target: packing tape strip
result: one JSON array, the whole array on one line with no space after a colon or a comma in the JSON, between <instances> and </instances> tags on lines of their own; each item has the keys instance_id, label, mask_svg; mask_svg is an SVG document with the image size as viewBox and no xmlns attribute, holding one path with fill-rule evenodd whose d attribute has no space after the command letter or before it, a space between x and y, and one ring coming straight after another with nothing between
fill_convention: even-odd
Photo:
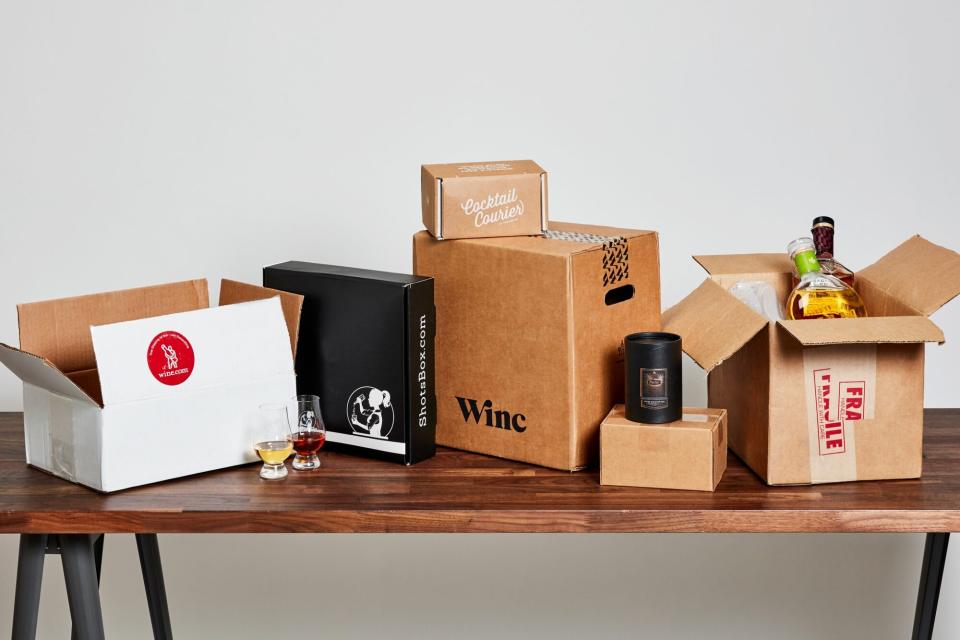
<instances>
[{"instance_id":1,"label":"packing tape strip","mask_svg":"<svg viewBox=\"0 0 960 640\"><path fill-rule=\"evenodd\" d=\"M74 440L77 435L70 399L51 394L51 411L49 427L51 465L53 473L72 481L77 481L76 468L76 449Z\"/></svg>"},{"instance_id":2,"label":"packing tape strip","mask_svg":"<svg viewBox=\"0 0 960 640\"><path fill-rule=\"evenodd\" d=\"M811 484L857 480L857 443L856 434L860 421L874 419L876 384L876 345L842 345L807 348L803 349L803 366L810 477Z\"/></svg>"},{"instance_id":3,"label":"packing tape strip","mask_svg":"<svg viewBox=\"0 0 960 640\"><path fill-rule=\"evenodd\" d=\"M543 236L548 239L591 244L601 244L604 253L602 263L604 270L602 281L604 288L629 278L629 246L626 238L619 236L603 236L596 234L572 231L547 230Z\"/></svg>"}]
</instances>

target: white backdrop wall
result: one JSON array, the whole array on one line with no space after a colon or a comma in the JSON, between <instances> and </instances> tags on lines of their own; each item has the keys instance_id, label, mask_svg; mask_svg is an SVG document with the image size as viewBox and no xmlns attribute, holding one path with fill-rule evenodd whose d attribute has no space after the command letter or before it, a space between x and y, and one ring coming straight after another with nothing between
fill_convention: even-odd
<instances>
[{"instance_id":1,"label":"white backdrop wall","mask_svg":"<svg viewBox=\"0 0 960 640\"><path fill-rule=\"evenodd\" d=\"M203 276L258 281L261 266L291 258L391 270L410 269L410 235L419 228L420 163L532 157L549 170L553 218L660 231L663 304L674 304L704 277L690 254L780 250L819 214L838 218L837 252L850 267L862 268L914 232L960 249L960 73L960 5L948 2L544 2L430 3L202 2L0 2L0 342L17 343L15 303ZM175 630L183 638L291 636L302 601L321 611L316 624L336 637L490 637L614 637L644 632L665 637L903 638L910 626L922 541L920 536L163 536ZM143 637L149 632L132 543L114 537L105 567L106 616L113 637ZM927 349L927 406L960 406L953 369L960 355L960 303L933 316L953 342ZM61 636L66 620L62 581L54 558L48 563L40 637ZM950 558L938 626L939 639L960 635L960 562ZM0 628L11 616L16 538L0 535ZM270 589L261 580L279 557L292 566L295 557L314 558L309 576L290 571ZM20 384L5 370L0 372L0 410L20 410ZM704 402L703 381L692 366L688 371L687 402Z\"/></svg>"}]
</instances>

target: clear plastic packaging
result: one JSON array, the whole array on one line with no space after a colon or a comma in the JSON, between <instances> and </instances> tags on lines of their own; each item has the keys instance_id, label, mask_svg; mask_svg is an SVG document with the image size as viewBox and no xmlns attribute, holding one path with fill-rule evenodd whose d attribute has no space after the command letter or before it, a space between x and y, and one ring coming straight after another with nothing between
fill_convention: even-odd
<instances>
[{"instance_id":1,"label":"clear plastic packaging","mask_svg":"<svg viewBox=\"0 0 960 640\"><path fill-rule=\"evenodd\" d=\"M771 321L785 320L784 309L773 286L763 281L738 281L728 291L756 312Z\"/></svg>"}]
</instances>

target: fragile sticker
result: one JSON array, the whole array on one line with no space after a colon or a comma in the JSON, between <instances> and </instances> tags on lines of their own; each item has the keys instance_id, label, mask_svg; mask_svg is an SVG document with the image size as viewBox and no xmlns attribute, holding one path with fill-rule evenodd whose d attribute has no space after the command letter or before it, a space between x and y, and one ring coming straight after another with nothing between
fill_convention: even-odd
<instances>
[{"instance_id":1,"label":"fragile sticker","mask_svg":"<svg viewBox=\"0 0 960 640\"><path fill-rule=\"evenodd\" d=\"M816 483L855 480L857 476L856 459L856 431L861 422L874 417L876 378L876 345L843 345L809 348L804 350L804 369L811 482Z\"/></svg>"}]
</instances>

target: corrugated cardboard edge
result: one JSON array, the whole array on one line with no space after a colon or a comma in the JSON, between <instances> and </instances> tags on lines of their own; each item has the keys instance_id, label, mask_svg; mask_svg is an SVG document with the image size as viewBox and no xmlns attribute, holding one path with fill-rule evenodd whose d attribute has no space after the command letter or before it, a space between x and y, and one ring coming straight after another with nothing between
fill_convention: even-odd
<instances>
[{"instance_id":1,"label":"corrugated cardboard edge","mask_svg":"<svg viewBox=\"0 0 960 640\"><path fill-rule=\"evenodd\" d=\"M442 200L442 178L436 177L433 182L435 191L435 195L434 199L435 205L435 210L434 214L435 218L435 227L437 230L437 239L440 240L444 239L442 225L442 209L443 205Z\"/></svg>"},{"instance_id":2,"label":"corrugated cardboard edge","mask_svg":"<svg viewBox=\"0 0 960 640\"><path fill-rule=\"evenodd\" d=\"M102 408L102 404L96 400L88 393L80 387L63 372L47 359L40 356L0 342L0 348L35 359L58 374L64 382L77 391L79 395L89 401L92 405ZM41 386L41 388L54 393L56 391ZM35 384L25 380L21 379L24 383ZM68 396L74 399L81 399L74 396ZM10 371L17 375L12 369Z\"/></svg>"},{"instance_id":3,"label":"corrugated cardboard edge","mask_svg":"<svg viewBox=\"0 0 960 640\"><path fill-rule=\"evenodd\" d=\"M935 324L923 315L913 316L877 317L815 320L784 320L777 323L790 335L804 346L843 345L841 344L904 344L930 342L943 344L945 340L942 330Z\"/></svg>"},{"instance_id":4,"label":"corrugated cardboard edge","mask_svg":"<svg viewBox=\"0 0 960 640\"><path fill-rule=\"evenodd\" d=\"M232 304L279 297L291 344L292 356L296 357L297 346L301 311L304 297L301 295L228 279L222 279L218 304L222 306Z\"/></svg>"},{"instance_id":5,"label":"corrugated cardboard edge","mask_svg":"<svg viewBox=\"0 0 960 640\"><path fill-rule=\"evenodd\" d=\"M547 175L546 171L542 171L540 175L541 181L541 233L545 233L548 228L548 200L547 179Z\"/></svg>"},{"instance_id":6,"label":"corrugated cardboard edge","mask_svg":"<svg viewBox=\"0 0 960 640\"><path fill-rule=\"evenodd\" d=\"M568 451L567 455L568 465L575 465L577 458L577 412L576 373L577 369L576 352L576 332L574 306L574 277L571 258L567 256L564 261L567 279L567 299L571 302L566 307L566 325L567 329L566 336L566 346L570 361L567 384L567 393L570 400L570 410L567 417L569 422L568 435Z\"/></svg>"},{"instance_id":7,"label":"corrugated cardboard edge","mask_svg":"<svg viewBox=\"0 0 960 640\"><path fill-rule=\"evenodd\" d=\"M724 474L726 472L729 446L728 445L728 414L726 409L719 409L720 412L717 421L717 432L719 440L718 449L714 456L713 485L711 491L715 491L721 481Z\"/></svg>"}]
</instances>

